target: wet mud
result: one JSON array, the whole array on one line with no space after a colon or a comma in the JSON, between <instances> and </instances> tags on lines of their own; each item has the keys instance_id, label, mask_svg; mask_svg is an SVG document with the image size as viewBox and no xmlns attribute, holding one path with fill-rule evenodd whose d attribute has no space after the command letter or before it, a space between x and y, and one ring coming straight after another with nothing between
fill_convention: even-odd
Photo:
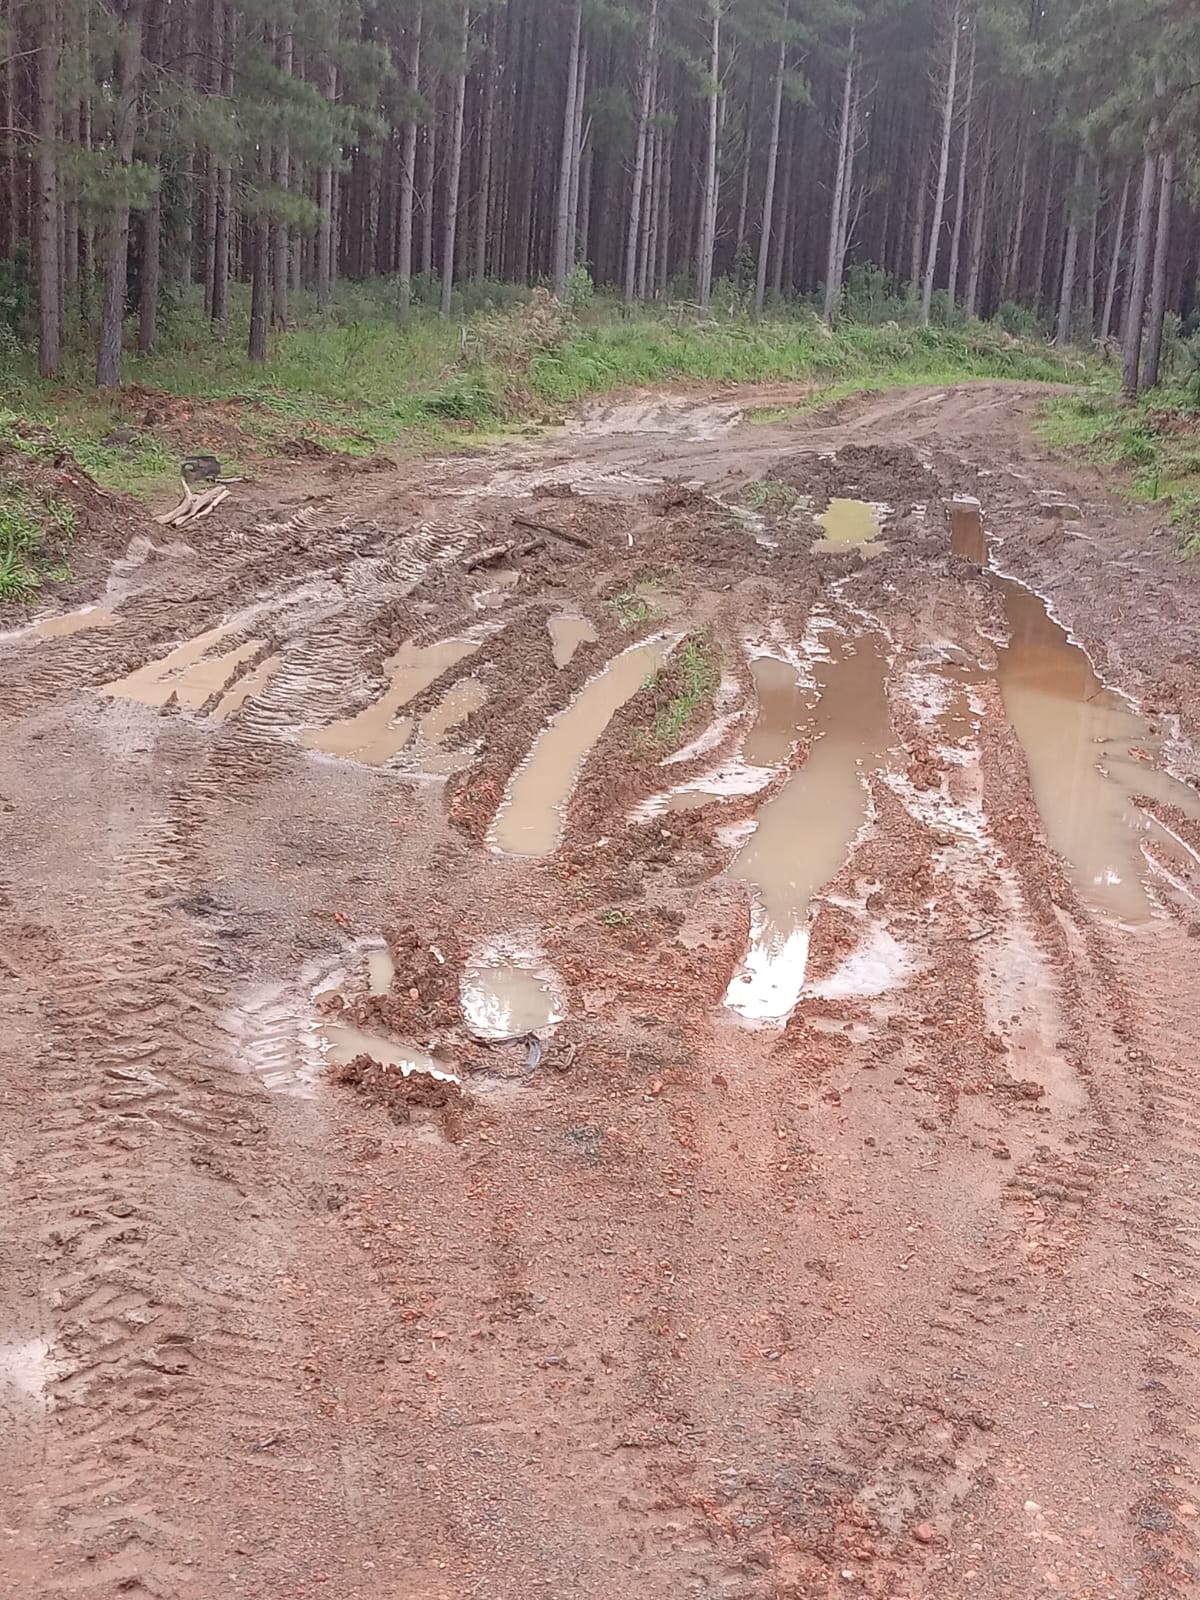
<instances>
[{"instance_id":1,"label":"wet mud","mask_svg":"<svg viewBox=\"0 0 1200 1600\"><path fill-rule=\"evenodd\" d=\"M789 421L749 420L800 398L793 389L620 397L552 430L436 460L338 476L320 458L243 488L182 546L114 511L60 618L18 616L0 641L7 871L0 893L7 1163L14 1194L0 1272L0 1398L9 1427L0 1479L10 1533L0 1586L36 1600L96 1591L180 1596L333 1591L367 1600L735 1597L739 1600L988 1600L1049 1594L1191 1600L1200 1469L1194 1434L1196 1265L1189 1247L1200 1167L1195 958L1200 917L1200 585L1154 518L1043 451L1031 429L1041 390L991 384L882 393Z\"/></svg>"}]
</instances>

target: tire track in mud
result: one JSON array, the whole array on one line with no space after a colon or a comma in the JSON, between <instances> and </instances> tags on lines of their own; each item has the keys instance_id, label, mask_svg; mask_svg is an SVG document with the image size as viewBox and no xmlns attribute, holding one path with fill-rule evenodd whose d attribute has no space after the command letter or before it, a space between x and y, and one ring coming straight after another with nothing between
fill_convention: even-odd
<instances>
[{"instance_id":1,"label":"tire track in mud","mask_svg":"<svg viewBox=\"0 0 1200 1600\"><path fill-rule=\"evenodd\" d=\"M40 1220L41 1295L48 1350L44 1490L37 1514L46 1546L59 1551L55 1596L128 1594L164 1600L208 1600L252 1509L231 1515L247 1475L261 1490L279 1472L268 1500L285 1494L315 1533L338 1507L337 1484L301 1488L290 1465L256 1455L257 1440L305 1436L308 1404L291 1378L303 1359L297 1331L273 1288L307 1224L276 1183L265 1214L261 1161L270 1110L254 1077L233 1070L222 1011L229 955L217 925L200 933L180 903L193 881L187 841L209 801L200 785L124 824L101 878L74 920L69 946L42 998L46 1036L36 1157L24 1202Z\"/></svg>"}]
</instances>

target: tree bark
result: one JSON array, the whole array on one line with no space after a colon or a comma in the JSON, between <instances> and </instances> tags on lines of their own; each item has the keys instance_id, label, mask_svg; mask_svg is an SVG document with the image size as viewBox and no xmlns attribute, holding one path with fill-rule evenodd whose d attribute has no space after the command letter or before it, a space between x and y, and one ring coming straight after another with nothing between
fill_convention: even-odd
<instances>
[{"instance_id":1,"label":"tree bark","mask_svg":"<svg viewBox=\"0 0 1200 1600\"><path fill-rule=\"evenodd\" d=\"M971 34L971 44L965 92L965 114L959 156L955 207L948 277L948 296L951 309L956 303L964 212L967 167L971 141L976 60L976 32L973 24Z\"/></svg>"},{"instance_id":2,"label":"tree bark","mask_svg":"<svg viewBox=\"0 0 1200 1600\"><path fill-rule=\"evenodd\" d=\"M1011 299L1016 287L1018 269L1024 229L1028 187L1029 153L1029 138L1022 133L1023 150L1011 229L1010 244L1001 285L1001 299Z\"/></svg>"},{"instance_id":3,"label":"tree bark","mask_svg":"<svg viewBox=\"0 0 1200 1600\"><path fill-rule=\"evenodd\" d=\"M475 217L473 279L477 283L482 283L487 276L489 236L491 217L493 150L498 72L495 27L493 22L485 71L484 99L480 129L479 178Z\"/></svg>"},{"instance_id":4,"label":"tree bark","mask_svg":"<svg viewBox=\"0 0 1200 1600\"><path fill-rule=\"evenodd\" d=\"M944 99L941 136L933 212L930 225L921 302L921 325L929 326L933 288L937 262L947 184L949 159L957 81L961 13L959 4L956 0L951 19L952 32L951 47Z\"/></svg>"},{"instance_id":5,"label":"tree bark","mask_svg":"<svg viewBox=\"0 0 1200 1600\"><path fill-rule=\"evenodd\" d=\"M56 377L61 365L61 324L57 161L59 77L61 45L57 4L45 0L34 10L39 23L36 80L36 143L34 158L34 246L38 324L38 366L42 377Z\"/></svg>"},{"instance_id":6,"label":"tree bark","mask_svg":"<svg viewBox=\"0 0 1200 1600\"><path fill-rule=\"evenodd\" d=\"M644 186L655 61L657 52L658 24L658 0L651 0L648 32L641 76L639 113L634 168L626 237L623 296L626 307L632 306L635 298Z\"/></svg>"},{"instance_id":7,"label":"tree bark","mask_svg":"<svg viewBox=\"0 0 1200 1600\"><path fill-rule=\"evenodd\" d=\"M140 354L152 354L157 347L161 257L161 193L156 193L143 217L142 234L142 257L140 281L138 347Z\"/></svg>"},{"instance_id":8,"label":"tree bark","mask_svg":"<svg viewBox=\"0 0 1200 1600\"><path fill-rule=\"evenodd\" d=\"M974 207L964 308L969 318L977 314L979 284L982 266L984 226L986 218L992 167L994 105L990 105L984 147L977 188L972 197Z\"/></svg>"},{"instance_id":9,"label":"tree bark","mask_svg":"<svg viewBox=\"0 0 1200 1600\"><path fill-rule=\"evenodd\" d=\"M829 223L825 290L822 315L827 324L832 321L834 309L840 296L843 262L839 247L842 236L842 222L850 141L850 125L856 46L856 29L852 26L843 81L835 175Z\"/></svg>"},{"instance_id":10,"label":"tree bark","mask_svg":"<svg viewBox=\"0 0 1200 1600\"><path fill-rule=\"evenodd\" d=\"M1130 283L1126 304L1123 357L1122 394L1126 399L1136 398L1139 387L1139 375L1147 278L1152 245L1157 158L1153 146L1157 131L1157 117L1152 122L1143 163L1142 180Z\"/></svg>"},{"instance_id":11,"label":"tree bark","mask_svg":"<svg viewBox=\"0 0 1200 1600\"><path fill-rule=\"evenodd\" d=\"M567 67L567 77L557 189L553 249L553 292L561 300L565 293L571 250L569 244L570 222L570 197L576 158L575 135L583 0L576 0L573 17Z\"/></svg>"},{"instance_id":12,"label":"tree bark","mask_svg":"<svg viewBox=\"0 0 1200 1600\"><path fill-rule=\"evenodd\" d=\"M1077 266L1079 235L1078 214L1079 196L1084 177L1086 158L1085 150L1081 147L1076 155L1071 194L1068 201L1068 223L1065 240L1055 340L1056 346L1066 345L1070 339L1073 308L1073 296Z\"/></svg>"},{"instance_id":13,"label":"tree bark","mask_svg":"<svg viewBox=\"0 0 1200 1600\"><path fill-rule=\"evenodd\" d=\"M217 197L214 219L214 260L212 277L211 318L222 339L226 337L228 329L228 288L229 284L232 213L232 165L226 159L219 161L217 175ZM222 93L227 100L233 95L233 55L237 29L236 14L230 9L226 9L224 33L222 42L223 60L221 75Z\"/></svg>"},{"instance_id":14,"label":"tree bark","mask_svg":"<svg viewBox=\"0 0 1200 1600\"><path fill-rule=\"evenodd\" d=\"M270 223L266 216L254 218L252 222L251 310L247 354L251 362L262 364L267 360L267 334L269 305Z\"/></svg>"},{"instance_id":15,"label":"tree bark","mask_svg":"<svg viewBox=\"0 0 1200 1600\"><path fill-rule=\"evenodd\" d=\"M122 336L127 279L130 206L127 193L120 195L110 210L106 280L98 344L96 382L98 387L119 386L121 379ZM118 165L126 171L132 162L136 129L136 92L140 74L143 10L144 0L130 0L122 15L115 51L114 75L116 84L114 149Z\"/></svg>"},{"instance_id":16,"label":"tree bark","mask_svg":"<svg viewBox=\"0 0 1200 1600\"><path fill-rule=\"evenodd\" d=\"M420 193L422 224L420 265L422 274L427 283L432 274L433 265L434 210L437 140L436 92L430 94L430 116L423 129Z\"/></svg>"},{"instance_id":17,"label":"tree bark","mask_svg":"<svg viewBox=\"0 0 1200 1600\"><path fill-rule=\"evenodd\" d=\"M406 327L410 318L413 245L413 228L418 128L415 103L419 92L423 18L423 6L418 5L413 25L412 39L406 69L405 87L409 98L408 114L403 124L400 157L399 209L397 231L397 257L399 312L401 324Z\"/></svg>"},{"instance_id":18,"label":"tree bark","mask_svg":"<svg viewBox=\"0 0 1200 1600\"><path fill-rule=\"evenodd\" d=\"M1162 153L1159 186L1157 225L1154 255L1147 343L1142 380L1143 389L1150 390L1158 386L1167 296L1167 274L1170 246L1171 217L1176 169L1176 151L1169 147Z\"/></svg>"},{"instance_id":19,"label":"tree bark","mask_svg":"<svg viewBox=\"0 0 1200 1600\"><path fill-rule=\"evenodd\" d=\"M271 317L272 325L278 329L286 329L288 318L289 267L289 231L286 221L275 220L272 225L271 247L272 263L272 302ZM279 135L279 141L274 153L273 177L277 188L286 191L289 185L290 161L290 145L285 123ZM281 38L278 51L278 66L284 74L291 76L294 62L294 38L289 28Z\"/></svg>"},{"instance_id":20,"label":"tree bark","mask_svg":"<svg viewBox=\"0 0 1200 1600\"><path fill-rule=\"evenodd\" d=\"M718 141L719 132L721 0L710 0L712 15L709 63L710 84L707 100L707 121L697 269L697 286L699 305L706 310L710 305L713 276L719 191Z\"/></svg>"},{"instance_id":21,"label":"tree bark","mask_svg":"<svg viewBox=\"0 0 1200 1600\"><path fill-rule=\"evenodd\" d=\"M771 116L771 127L764 189L754 305L755 320L761 319L764 307L769 252L782 111L782 100L787 48L786 30L787 24L787 8L785 4L783 20L784 35L779 42Z\"/></svg>"},{"instance_id":22,"label":"tree bark","mask_svg":"<svg viewBox=\"0 0 1200 1600\"><path fill-rule=\"evenodd\" d=\"M454 279L455 249L462 161L467 63L470 14L468 5L464 4L461 12L459 45L460 55L455 82L451 127L451 149L446 185L445 215L442 248L442 271L440 311L443 318L450 314Z\"/></svg>"},{"instance_id":23,"label":"tree bark","mask_svg":"<svg viewBox=\"0 0 1200 1600\"><path fill-rule=\"evenodd\" d=\"M581 52L576 95L575 113L573 130L574 156L569 201L569 267L573 268L579 260L580 218L580 199L585 145L590 127L585 130L584 115L588 67L588 50L585 44Z\"/></svg>"},{"instance_id":24,"label":"tree bark","mask_svg":"<svg viewBox=\"0 0 1200 1600\"><path fill-rule=\"evenodd\" d=\"M1126 169L1117 215L1113 226L1104 302L1100 328L1100 338L1105 341L1110 337L1120 263L1124 240L1126 216L1131 185L1132 169Z\"/></svg>"}]
</instances>

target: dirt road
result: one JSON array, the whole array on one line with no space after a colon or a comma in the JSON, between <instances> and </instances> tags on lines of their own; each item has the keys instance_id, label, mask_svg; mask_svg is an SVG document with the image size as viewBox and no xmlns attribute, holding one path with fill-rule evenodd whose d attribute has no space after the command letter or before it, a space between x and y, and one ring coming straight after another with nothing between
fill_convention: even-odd
<instances>
[{"instance_id":1,"label":"dirt road","mask_svg":"<svg viewBox=\"0 0 1200 1600\"><path fill-rule=\"evenodd\" d=\"M178 535L122 511L121 536L81 565L80 612L0 639L4 1222L0 1261L0 1593L42 1597L653 1600L705 1597L1185 1597L1200 1588L1200 1085L1200 760L1200 585L1154 517L1108 495L1098 475L1047 460L1032 434L1036 390L985 385L877 396L817 417L754 423L743 412L787 393L659 397L598 406L553 435L417 467L265 482Z\"/></svg>"}]
</instances>

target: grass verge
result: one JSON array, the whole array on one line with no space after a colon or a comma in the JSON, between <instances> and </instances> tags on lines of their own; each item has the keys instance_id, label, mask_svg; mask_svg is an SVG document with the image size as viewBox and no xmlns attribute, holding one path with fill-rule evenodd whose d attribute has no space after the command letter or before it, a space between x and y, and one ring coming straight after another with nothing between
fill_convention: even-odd
<instances>
[{"instance_id":1,"label":"grass verge","mask_svg":"<svg viewBox=\"0 0 1200 1600\"><path fill-rule=\"evenodd\" d=\"M458 322L419 309L407 329L397 323L395 286L382 280L368 285L339 284L332 307L319 312L308 296L294 297L295 329L273 335L267 367L252 366L243 355L249 293L235 285L228 341L216 341L196 299L186 297L172 309L157 355L126 354L123 390L95 391L82 340L57 381L39 380L30 354L22 357L6 380L7 404L26 427L48 429L102 485L151 499L173 494L180 456L211 451L231 470L267 455L370 454L384 447L453 448L528 422L554 421L582 398L623 388L691 380L707 385L776 381L813 383L805 408L854 392L902 383L946 383L974 378L1079 381L1098 372L1090 358L1058 353L977 322L960 329L844 324L831 331L807 310L754 322L653 311L627 317L600 296L578 317L540 291L519 301L510 286L486 286Z\"/></svg>"},{"instance_id":2,"label":"grass verge","mask_svg":"<svg viewBox=\"0 0 1200 1600\"><path fill-rule=\"evenodd\" d=\"M0 477L0 601L21 602L33 599L45 579L61 580L70 576L66 555L66 545L75 528L75 518L71 508L50 496L30 493L15 476Z\"/></svg>"},{"instance_id":3,"label":"grass verge","mask_svg":"<svg viewBox=\"0 0 1200 1600\"><path fill-rule=\"evenodd\" d=\"M1090 461L1116 469L1117 486L1137 501L1162 505L1178 535L1182 552L1192 558L1200 557L1200 411L1190 390L1171 389L1155 391L1130 407L1107 393L1091 391L1051 399L1043 406L1038 424L1039 435L1050 448L1064 452L1077 452Z\"/></svg>"}]
</instances>

